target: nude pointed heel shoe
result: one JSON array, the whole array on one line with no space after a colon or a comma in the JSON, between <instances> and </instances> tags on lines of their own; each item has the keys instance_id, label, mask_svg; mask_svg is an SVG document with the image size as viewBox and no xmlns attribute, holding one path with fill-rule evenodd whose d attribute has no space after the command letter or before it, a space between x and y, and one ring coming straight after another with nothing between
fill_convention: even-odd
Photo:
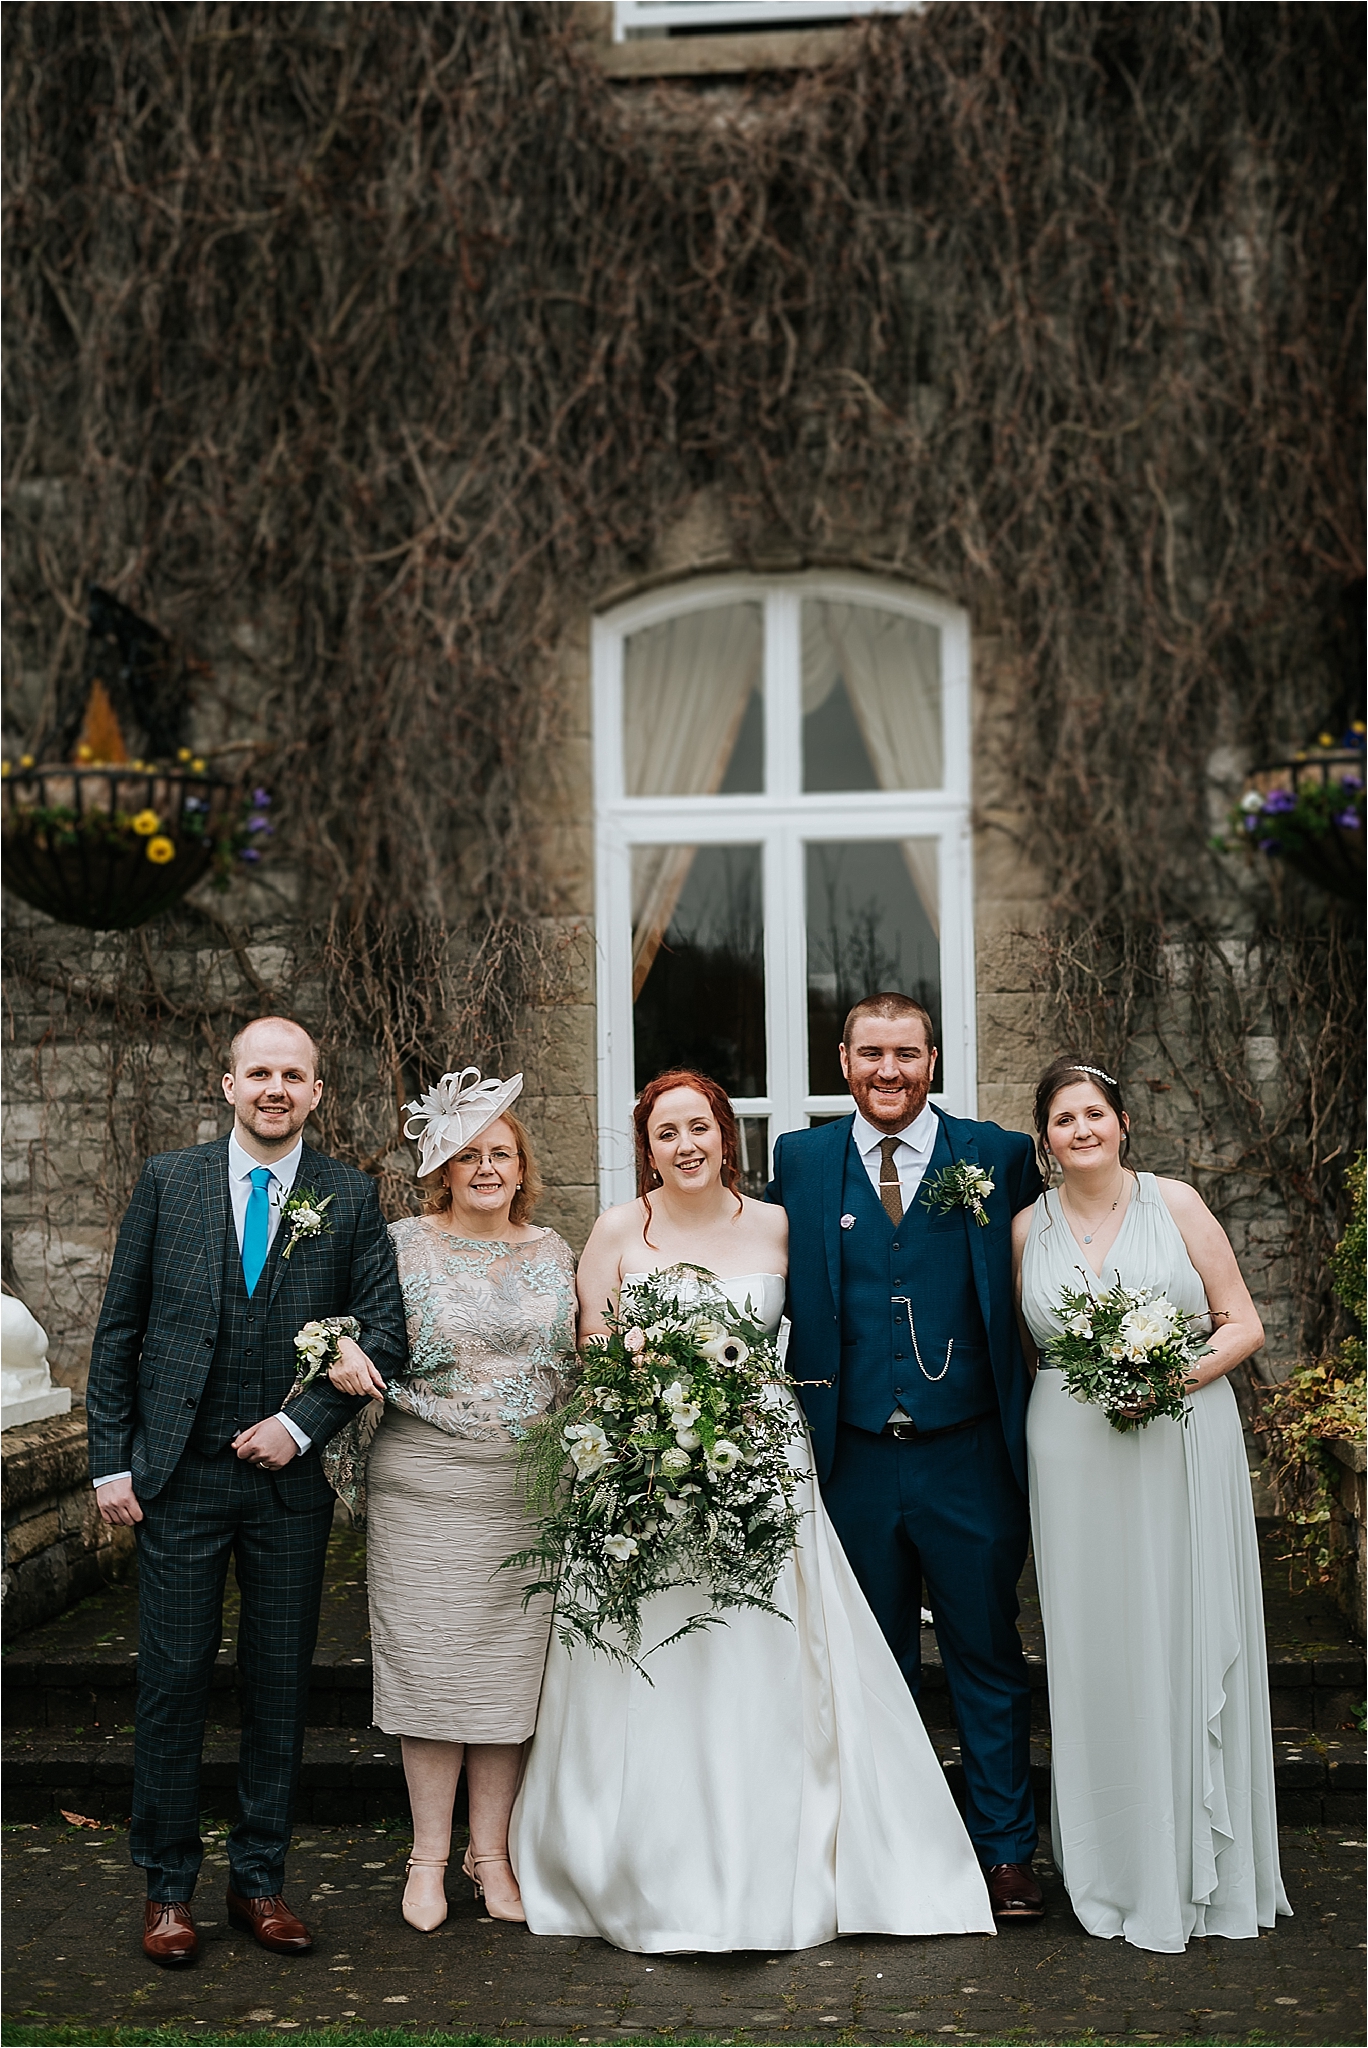
<instances>
[{"instance_id":1,"label":"nude pointed heel shoe","mask_svg":"<svg viewBox=\"0 0 1368 2048\"><path fill-rule=\"evenodd\" d=\"M443 1894L440 1912L433 1918L420 1917L409 1906L407 1884L401 1906L402 1916L408 1925L417 1931L432 1932L441 1926L448 1916L448 1902ZM428 1859L411 1857L406 1860L405 1878L416 1868L435 1868L445 1871L448 1859Z\"/></svg>"},{"instance_id":2,"label":"nude pointed heel shoe","mask_svg":"<svg viewBox=\"0 0 1368 2048\"><path fill-rule=\"evenodd\" d=\"M513 1913L495 1912L486 1894L486 1889L477 1872L481 1866L490 1863L505 1863L512 1872L511 1860L506 1854L474 1857L468 1847L462 1865L462 1872L472 1883L478 1898L484 1899L491 1918L518 1924L525 1924L526 1916L519 1903L519 1909Z\"/></svg>"}]
</instances>

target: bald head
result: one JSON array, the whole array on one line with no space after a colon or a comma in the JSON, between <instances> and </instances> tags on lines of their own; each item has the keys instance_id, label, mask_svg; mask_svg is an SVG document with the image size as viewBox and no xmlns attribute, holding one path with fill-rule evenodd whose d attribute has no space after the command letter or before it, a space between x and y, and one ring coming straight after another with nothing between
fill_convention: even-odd
<instances>
[{"instance_id":1,"label":"bald head","mask_svg":"<svg viewBox=\"0 0 1368 2048\"><path fill-rule=\"evenodd\" d=\"M253 1051L258 1050L264 1034L270 1034L273 1044L280 1033L292 1033L298 1046L305 1048L313 1077L318 1079L321 1066L321 1056L317 1043L303 1027L293 1020L282 1017L265 1017L254 1020L240 1029L230 1041L228 1056L228 1071L233 1072L244 1058L244 1049L250 1043Z\"/></svg>"}]
</instances>

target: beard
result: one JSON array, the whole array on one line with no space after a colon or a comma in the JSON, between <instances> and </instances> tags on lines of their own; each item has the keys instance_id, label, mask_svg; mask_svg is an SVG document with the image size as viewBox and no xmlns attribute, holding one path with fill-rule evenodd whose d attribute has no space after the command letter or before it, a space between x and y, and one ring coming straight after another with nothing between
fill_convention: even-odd
<instances>
[{"instance_id":1,"label":"beard","mask_svg":"<svg viewBox=\"0 0 1368 2048\"><path fill-rule=\"evenodd\" d=\"M919 1115L929 1098L931 1075L906 1083L897 1111L892 1111L880 1105L873 1081L849 1081L850 1091L859 1110L871 1125L893 1132L903 1129Z\"/></svg>"},{"instance_id":2,"label":"beard","mask_svg":"<svg viewBox=\"0 0 1368 2048\"><path fill-rule=\"evenodd\" d=\"M268 1119L261 1105L234 1105L235 1116L250 1133L264 1142L277 1143L286 1137L295 1137L303 1130L313 1112L309 1109L297 1109L288 1104L273 1108Z\"/></svg>"}]
</instances>

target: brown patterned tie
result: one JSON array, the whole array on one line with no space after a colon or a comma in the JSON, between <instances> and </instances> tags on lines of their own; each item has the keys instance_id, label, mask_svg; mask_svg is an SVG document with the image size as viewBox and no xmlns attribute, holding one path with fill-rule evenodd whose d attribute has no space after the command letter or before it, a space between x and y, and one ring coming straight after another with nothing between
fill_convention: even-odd
<instances>
[{"instance_id":1,"label":"brown patterned tie","mask_svg":"<svg viewBox=\"0 0 1368 2048\"><path fill-rule=\"evenodd\" d=\"M882 1162L879 1184L880 1199L895 1228L900 1224L903 1216L903 1206L898 1172L894 1160L894 1152L899 1141L897 1137L886 1137L879 1143Z\"/></svg>"}]
</instances>

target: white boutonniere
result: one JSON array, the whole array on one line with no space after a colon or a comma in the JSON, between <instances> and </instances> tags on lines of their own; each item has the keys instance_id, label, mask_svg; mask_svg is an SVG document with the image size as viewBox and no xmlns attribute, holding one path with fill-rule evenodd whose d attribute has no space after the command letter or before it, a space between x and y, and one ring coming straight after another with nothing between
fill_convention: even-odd
<instances>
[{"instance_id":1,"label":"white boutonniere","mask_svg":"<svg viewBox=\"0 0 1368 2048\"><path fill-rule=\"evenodd\" d=\"M290 1236L282 1251L282 1258L288 1260L299 1241L331 1233L333 1226L325 1213L335 1196L330 1195L320 1198L315 1191L306 1187L296 1187L281 1205L282 1220L290 1225Z\"/></svg>"},{"instance_id":2,"label":"white boutonniere","mask_svg":"<svg viewBox=\"0 0 1368 2048\"><path fill-rule=\"evenodd\" d=\"M922 1203L934 1213L948 1213L957 1208L966 1209L980 1228L988 1223L987 1200L994 1191L995 1182L984 1168L970 1161L960 1160L945 1167L923 1190Z\"/></svg>"}]
</instances>

